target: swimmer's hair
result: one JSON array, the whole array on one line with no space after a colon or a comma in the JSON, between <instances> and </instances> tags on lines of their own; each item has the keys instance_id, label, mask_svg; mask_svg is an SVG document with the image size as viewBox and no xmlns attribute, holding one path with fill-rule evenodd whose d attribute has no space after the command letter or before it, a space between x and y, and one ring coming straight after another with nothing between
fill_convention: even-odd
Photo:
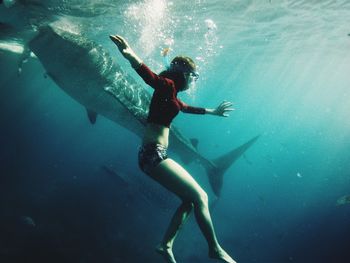
<instances>
[{"instance_id":1,"label":"swimmer's hair","mask_svg":"<svg viewBox=\"0 0 350 263\"><path fill-rule=\"evenodd\" d=\"M184 56L177 56L171 61L170 65L170 69L171 71L184 72L194 72L196 71L196 67L195 63L190 57Z\"/></svg>"}]
</instances>

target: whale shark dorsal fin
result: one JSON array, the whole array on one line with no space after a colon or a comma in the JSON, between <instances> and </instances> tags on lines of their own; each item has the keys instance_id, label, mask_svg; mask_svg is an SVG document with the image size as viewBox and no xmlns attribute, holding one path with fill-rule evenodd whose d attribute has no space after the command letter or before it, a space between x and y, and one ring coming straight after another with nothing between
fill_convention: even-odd
<instances>
[{"instance_id":1,"label":"whale shark dorsal fin","mask_svg":"<svg viewBox=\"0 0 350 263\"><path fill-rule=\"evenodd\" d=\"M97 113L87 108L86 109L88 117L89 120L91 124L95 124L97 119Z\"/></svg>"},{"instance_id":2,"label":"whale shark dorsal fin","mask_svg":"<svg viewBox=\"0 0 350 263\"><path fill-rule=\"evenodd\" d=\"M191 138L190 141L193 146L196 150L198 150L198 146L199 140L195 138Z\"/></svg>"}]
</instances>

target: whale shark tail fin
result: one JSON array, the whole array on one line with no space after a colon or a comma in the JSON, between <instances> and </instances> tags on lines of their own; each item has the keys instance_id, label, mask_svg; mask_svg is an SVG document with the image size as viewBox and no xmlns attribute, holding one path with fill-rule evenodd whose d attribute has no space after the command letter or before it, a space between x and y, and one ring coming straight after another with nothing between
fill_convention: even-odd
<instances>
[{"instance_id":1,"label":"whale shark tail fin","mask_svg":"<svg viewBox=\"0 0 350 263\"><path fill-rule=\"evenodd\" d=\"M220 197L222 187L223 183L223 178L224 174L229 167L239 158L244 154L246 150L252 146L260 136L260 135L254 137L245 143L236 148L229 152L211 161L215 166L207 166L206 169L210 185L213 191L217 197Z\"/></svg>"}]
</instances>

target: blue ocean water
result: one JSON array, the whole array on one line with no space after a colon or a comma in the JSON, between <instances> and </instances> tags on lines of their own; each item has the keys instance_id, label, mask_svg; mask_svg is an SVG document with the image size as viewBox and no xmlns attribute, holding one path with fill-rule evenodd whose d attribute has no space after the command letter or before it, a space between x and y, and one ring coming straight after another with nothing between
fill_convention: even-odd
<instances>
[{"instance_id":1,"label":"blue ocean water","mask_svg":"<svg viewBox=\"0 0 350 263\"><path fill-rule=\"evenodd\" d=\"M84 107L66 94L47 75L37 58L29 58L18 75L18 54L14 49L27 34L23 33L30 23L50 23L70 31L83 34L103 46L123 69L141 83L140 79L118 52L107 35L117 33L124 36L143 60L157 73L164 68L160 51L167 46L171 48L170 57L183 53L194 58L199 68L200 78L196 87L180 96L187 104L214 108L223 100L233 101L235 109L228 118L179 114L174 123L186 137L199 139L199 152L209 159L217 158L258 134L260 139L226 172L221 196L212 209L213 221L221 244L239 262L350 262L350 204L336 202L342 197L350 195L350 124L348 117L350 110L350 64L350 1L238 1L196 0L191 2L158 0L134 1L52 1L23 1L7 7L0 3L1 43L11 43L0 47L0 118L1 122L0 179L0 262L164 262L152 249L160 240L179 201L139 171L136 157L140 138L122 127L100 116L94 126L89 123ZM178 262L214 262L207 258L207 246L192 215L179 234L173 250ZM211 202L215 199L202 167L193 163L185 167L208 192ZM12 23L12 31L3 25ZM172 152L173 158L180 161L179 156Z\"/></svg>"}]
</instances>

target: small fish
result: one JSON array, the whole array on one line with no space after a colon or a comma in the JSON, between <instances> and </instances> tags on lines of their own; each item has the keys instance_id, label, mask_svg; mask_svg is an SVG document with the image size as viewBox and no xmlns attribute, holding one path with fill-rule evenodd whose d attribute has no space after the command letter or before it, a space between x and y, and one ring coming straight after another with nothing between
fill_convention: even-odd
<instances>
[{"instance_id":1,"label":"small fish","mask_svg":"<svg viewBox=\"0 0 350 263\"><path fill-rule=\"evenodd\" d=\"M163 48L163 51L162 49L161 54L163 57L168 55L168 54L171 50L171 48L169 47L165 47L167 48Z\"/></svg>"},{"instance_id":2,"label":"small fish","mask_svg":"<svg viewBox=\"0 0 350 263\"><path fill-rule=\"evenodd\" d=\"M169 47L164 48L161 52L161 54L163 58L163 63L166 69L170 69L170 66L169 53L171 50L171 48Z\"/></svg>"},{"instance_id":3,"label":"small fish","mask_svg":"<svg viewBox=\"0 0 350 263\"><path fill-rule=\"evenodd\" d=\"M16 1L14 0L3 0L5 1L0 1L0 3L3 3L4 4L6 8L10 8L11 7L15 4L16 4Z\"/></svg>"},{"instance_id":4,"label":"small fish","mask_svg":"<svg viewBox=\"0 0 350 263\"><path fill-rule=\"evenodd\" d=\"M27 216L22 216L21 215L20 220L24 225L31 227L36 227L36 225L34 221L31 217Z\"/></svg>"},{"instance_id":5,"label":"small fish","mask_svg":"<svg viewBox=\"0 0 350 263\"><path fill-rule=\"evenodd\" d=\"M350 204L350 195L345 195L337 199L336 204L338 206L348 204Z\"/></svg>"}]
</instances>

